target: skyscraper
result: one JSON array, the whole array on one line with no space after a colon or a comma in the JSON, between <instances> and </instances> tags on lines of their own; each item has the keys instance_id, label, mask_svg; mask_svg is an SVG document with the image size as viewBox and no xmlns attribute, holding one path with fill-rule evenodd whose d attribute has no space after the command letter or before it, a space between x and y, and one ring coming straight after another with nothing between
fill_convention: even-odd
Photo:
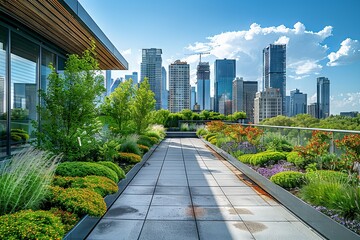
<instances>
[{"instance_id":1,"label":"skyscraper","mask_svg":"<svg viewBox=\"0 0 360 240\"><path fill-rule=\"evenodd\" d=\"M318 78L317 79L317 104L318 118L325 118L330 116L330 82L328 78L324 77L320 77Z\"/></svg>"},{"instance_id":2,"label":"skyscraper","mask_svg":"<svg viewBox=\"0 0 360 240\"><path fill-rule=\"evenodd\" d=\"M130 75L125 75L125 80L129 80L131 78L133 82L133 85L137 85L138 83L138 73L136 72L132 72L132 74Z\"/></svg>"},{"instance_id":3,"label":"skyscraper","mask_svg":"<svg viewBox=\"0 0 360 240\"><path fill-rule=\"evenodd\" d=\"M197 102L200 106L200 110L210 110L210 67L208 62L200 62L197 67Z\"/></svg>"},{"instance_id":4,"label":"skyscraper","mask_svg":"<svg viewBox=\"0 0 360 240\"><path fill-rule=\"evenodd\" d=\"M228 100L226 101L232 100L232 82L235 78L236 74L236 61L233 59L217 59L215 62L215 67L214 71L215 75L215 91L214 96L215 100L214 105L214 111L220 112L219 111L219 102L221 97ZM229 110L224 111L229 113Z\"/></svg>"},{"instance_id":5,"label":"skyscraper","mask_svg":"<svg viewBox=\"0 0 360 240\"><path fill-rule=\"evenodd\" d=\"M307 94L303 94L299 89L295 89L295 90L290 91L290 116L295 116L298 114L303 114L307 113Z\"/></svg>"},{"instance_id":6,"label":"skyscraper","mask_svg":"<svg viewBox=\"0 0 360 240\"><path fill-rule=\"evenodd\" d=\"M258 91L258 82L256 81L243 81L243 110L246 114L248 120L253 123L254 121L254 100L256 96L256 92Z\"/></svg>"},{"instance_id":7,"label":"skyscraper","mask_svg":"<svg viewBox=\"0 0 360 240\"><path fill-rule=\"evenodd\" d=\"M232 86L232 112L238 112L243 111L244 106L243 101L244 97L243 96L244 93L243 88L243 78L236 77L233 81Z\"/></svg>"},{"instance_id":8,"label":"skyscraper","mask_svg":"<svg viewBox=\"0 0 360 240\"><path fill-rule=\"evenodd\" d=\"M180 60L176 60L174 63L169 65L169 110L174 113L182 111L184 109L190 109L190 65L185 62L181 62Z\"/></svg>"},{"instance_id":9,"label":"skyscraper","mask_svg":"<svg viewBox=\"0 0 360 240\"><path fill-rule=\"evenodd\" d=\"M265 48L264 47L263 54L263 90L270 87L280 89L280 92L282 100L282 114L285 115L286 107L286 44L271 44Z\"/></svg>"},{"instance_id":10,"label":"skyscraper","mask_svg":"<svg viewBox=\"0 0 360 240\"><path fill-rule=\"evenodd\" d=\"M263 120L269 118L275 117L282 114L282 98L280 92L280 90L276 88L266 88L265 91L256 93L256 97L254 101L254 123L257 124Z\"/></svg>"},{"instance_id":11,"label":"skyscraper","mask_svg":"<svg viewBox=\"0 0 360 240\"><path fill-rule=\"evenodd\" d=\"M148 49L142 49L142 53L141 74L141 80L142 82L146 76L149 80L150 88L155 94L155 98L156 102L155 106L156 110L158 110L162 107L161 101L162 79L162 56L161 58L162 51L161 49L152 48Z\"/></svg>"},{"instance_id":12,"label":"skyscraper","mask_svg":"<svg viewBox=\"0 0 360 240\"><path fill-rule=\"evenodd\" d=\"M190 101L190 109L193 110L194 110L194 107L196 103L196 88L195 86L191 86L191 90Z\"/></svg>"},{"instance_id":13,"label":"skyscraper","mask_svg":"<svg viewBox=\"0 0 360 240\"><path fill-rule=\"evenodd\" d=\"M168 98L167 81L167 73L165 68L163 66L162 68L162 85L161 98L162 104L161 108L164 109L168 109Z\"/></svg>"},{"instance_id":14,"label":"skyscraper","mask_svg":"<svg viewBox=\"0 0 360 240\"><path fill-rule=\"evenodd\" d=\"M111 92L112 79L111 78L111 70L106 70L105 86L106 90L106 96L109 96Z\"/></svg>"},{"instance_id":15,"label":"skyscraper","mask_svg":"<svg viewBox=\"0 0 360 240\"><path fill-rule=\"evenodd\" d=\"M312 103L308 105L307 108L307 113L313 117L316 118L318 118L318 108L317 103Z\"/></svg>"}]
</instances>

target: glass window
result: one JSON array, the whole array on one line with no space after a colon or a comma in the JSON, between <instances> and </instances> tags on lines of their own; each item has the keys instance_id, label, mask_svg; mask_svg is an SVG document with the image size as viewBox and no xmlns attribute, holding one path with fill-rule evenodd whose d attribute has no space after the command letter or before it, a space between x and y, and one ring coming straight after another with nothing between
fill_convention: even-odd
<instances>
[{"instance_id":1,"label":"glass window","mask_svg":"<svg viewBox=\"0 0 360 240\"><path fill-rule=\"evenodd\" d=\"M53 67L56 67L56 55L53 53L45 49L42 49L41 64L41 89L46 90L47 88L48 79L47 79L50 73L51 73L50 65L51 63Z\"/></svg>"},{"instance_id":2,"label":"glass window","mask_svg":"<svg viewBox=\"0 0 360 240\"><path fill-rule=\"evenodd\" d=\"M0 26L0 157L6 156L7 150L7 138L8 140L7 133L7 108L6 89L7 85L6 82L6 53L8 34L8 29L4 28L5 27Z\"/></svg>"},{"instance_id":3,"label":"glass window","mask_svg":"<svg viewBox=\"0 0 360 240\"><path fill-rule=\"evenodd\" d=\"M11 40L11 109L11 138L12 152L16 151L20 148L22 144L26 143L29 136L33 138L32 133L33 131L31 121L33 120L37 120L37 113L36 108L38 100L37 73L39 57L39 46L25 38L15 33L12 33Z\"/></svg>"}]
</instances>

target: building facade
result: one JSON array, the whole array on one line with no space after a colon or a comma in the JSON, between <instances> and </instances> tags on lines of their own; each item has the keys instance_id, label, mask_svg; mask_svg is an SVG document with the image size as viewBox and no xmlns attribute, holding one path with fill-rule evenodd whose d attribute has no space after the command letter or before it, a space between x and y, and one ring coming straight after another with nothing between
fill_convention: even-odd
<instances>
[{"instance_id":1,"label":"building facade","mask_svg":"<svg viewBox=\"0 0 360 240\"><path fill-rule=\"evenodd\" d=\"M263 49L263 92L267 88L275 88L280 89L280 92L282 100L282 114L285 115L286 107L286 44L271 44Z\"/></svg>"},{"instance_id":2,"label":"building facade","mask_svg":"<svg viewBox=\"0 0 360 240\"><path fill-rule=\"evenodd\" d=\"M161 98L162 86L162 49L151 48L149 49L142 49L141 75L141 80L142 82L146 76L149 80L150 90L154 92L155 96L156 103L155 105L155 109L158 110L161 108L162 104Z\"/></svg>"},{"instance_id":3,"label":"building facade","mask_svg":"<svg viewBox=\"0 0 360 240\"><path fill-rule=\"evenodd\" d=\"M226 99L226 101L232 100L232 82L235 78L236 74L236 61L233 59L216 59L215 62L214 73L215 77L214 96L214 111L219 112L219 104L220 98L222 98ZM231 108L230 111L231 113Z\"/></svg>"},{"instance_id":4,"label":"building facade","mask_svg":"<svg viewBox=\"0 0 360 240\"><path fill-rule=\"evenodd\" d=\"M328 78L324 77L320 77L318 78L317 79L317 111L318 118L326 118L330 116L330 81Z\"/></svg>"},{"instance_id":5,"label":"building facade","mask_svg":"<svg viewBox=\"0 0 360 240\"><path fill-rule=\"evenodd\" d=\"M246 114L247 118L249 122L254 123L254 100L258 91L258 82L256 81L243 81L243 110Z\"/></svg>"},{"instance_id":6,"label":"building facade","mask_svg":"<svg viewBox=\"0 0 360 240\"><path fill-rule=\"evenodd\" d=\"M307 108L307 113L311 116L315 118L318 118L318 107L317 103L312 103L308 105Z\"/></svg>"},{"instance_id":7,"label":"building facade","mask_svg":"<svg viewBox=\"0 0 360 240\"><path fill-rule=\"evenodd\" d=\"M236 112L244 111L244 104L243 99L244 99L243 78L236 77L233 81L232 86L232 111L233 113Z\"/></svg>"},{"instance_id":8,"label":"building facade","mask_svg":"<svg viewBox=\"0 0 360 240\"><path fill-rule=\"evenodd\" d=\"M254 101L254 123L257 124L261 122L263 120L269 118L275 117L282 114L282 99L281 94L279 89L275 88L268 88L264 90L266 91L258 92L256 93L256 97Z\"/></svg>"},{"instance_id":9,"label":"building facade","mask_svg":"<svg viewBox=\"0 0 360 240\"><path fill-rule=\"evenodd\" d=\"M133 82L134 87L136 84L137 86L139 82L138 81L138 72L132 72L132 74L130 75L125 75L125 80L129 80L131 78Z\"/></svg>"},{"instance_id":10,"label":"building facade","mask_svg":"<svg viewBox=\"0 0 360 240\"><path fill-rule=\"evenodd\" d=\"M299 89L295 89L295 90L290 91L290 116L295 116L299 114L306 114L307 112L307 94L302 93Z\"/></svg>"},{"instance_id":11,"label":"building facade","mask_svg":"<svg viewBox=\"0 0 360 240\"><path fill-rule=\"evenodd\" d=\"M210 66L208 62L200 62L197 67L197 98L196 102L200 105L200 110L210 110Z\"/></svg>"},{"instance_id":12,"label":"building facade","mask_svg":"<svg viewBox=\"0 0 360 240\"><path fill-rule=\"evenodd\" d=\"M194 110L194 109L196 102L196 88L195 86L191 86L190 101L190 109L193 110Z\"/></svg>"},{"instance_id":13,"label":"building facade","mask_svg":"<svg viewBox=\"0 0 360 240\"><path fill-rule=\"evenodd\" d=\"M163 66L162 69L162 90L161 92L162 104L161 108L167 110L168 108L168 97L169 93L167 89L167 73L165 68Z\"/></svg>"},{"instance_id":14,"label":"building facade","mask_svg":"<svg viewBox=\"0 0 360 240\"><path fill-rule=\"evenodd\" d=\"M34 139L32 121L39 121L39 117L35 107L42 101L38 93L40 89L46 91L48 84L48 77L51 72L50 63L60 74L64 69L67 54L80 54L91 46L91 39L95 40L97 58L101 70L124 70L128 69L128 63L88 14L77 0L70 0L66 1L59 1L55 4L45 4L41 1L0 1L0 129L1 133L0 146L0 157L5 157L17 152L28 144L24 141L11 139L11 131L20 129L26 132L30 137ZM109 86L106 81L105 87Z\"/></svg>"},{"instance_id":15,"label":"building facade","mask_svg":"<svg viewBox=\"0 0 360 240\"><path fill-rule=\"evenodd\" d=\"M190 109L190 65L185 62L181 62L180 60L176 60L174 63L169 65L169 111L173 113L179 112L185 109Z\"/></svg>"}]
</instances>

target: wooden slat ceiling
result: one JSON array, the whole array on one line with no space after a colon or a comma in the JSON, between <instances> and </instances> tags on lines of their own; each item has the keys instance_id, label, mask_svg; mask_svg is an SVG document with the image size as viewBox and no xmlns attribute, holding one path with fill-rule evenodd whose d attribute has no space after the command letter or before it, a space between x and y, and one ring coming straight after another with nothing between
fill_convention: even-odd
<instances>
[{"instance_id":1,"label":"wooden slat ceiling","mask_svg":"<svg viewBox=\"0 0 360 240\"><path fill-rule=\"evenodd\" d=\"M123 63L108 50L102 42L95 38L95 36L74 17L67 10L63 5L56 0L0 0L0 6L6 13L59 47L70 53L81 54L84 50L89 48L91 43L91 39L95 40L97 57L101 69L124 70L127 68L127 63Z\"/></svg>"}]
</instances>

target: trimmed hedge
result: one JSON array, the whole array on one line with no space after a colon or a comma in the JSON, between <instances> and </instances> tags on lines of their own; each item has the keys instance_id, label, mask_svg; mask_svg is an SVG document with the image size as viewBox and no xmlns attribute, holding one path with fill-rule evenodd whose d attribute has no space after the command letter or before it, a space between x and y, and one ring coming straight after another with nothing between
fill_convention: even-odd
<instances>
[{"instance_id":1,"label":"trimmed hedge","mask_svg":"<svg viewBox=\"0 0 360 240\"><path fill-rule=\"evenodd\" d=\"M255 154L254 155L250 160L250 164L259 166L263 166L264 165L270 161L274 161L277 162L277 161L286 159L286 156L282 153L278 152L266 151L264 152L262 152Z\"/></svg>"},{"instance_id":2,"label":"trimmed hedge","mask_svg":"<svg viewBox=\"0 0 360 240\"><path fill-rule=\"evenodd\" d=\"M287 154L287 161L294 164L295 165L299 167L303 167L305 164L305 159L301 156L300 156L298 152L294 151Z\"/></svg>"},{"instance_id":3,"label":"trimmed hedge","mask_svg":"<svg viewBox=\"0 0 360 240\"><path fill-rule=\"evenodd\" d=\"M137 144L139 148L143 153L144 154L148 152L150 148L148 146L140 144Z\"/></svg>"},{"instance_id":4,"label":"trimmed hedge","mask_svg":"<svg viewBox=\"0 0 360 240\"><path fill-rule=\"evenodd\" d=\"M292 171L283 171L271 176L270 181L284 188L289 189L297 187L300 187L304 182L304 174L300 172Z\"/></svg>"},{"instance_id":5,"label":"trimmed hedge","mask_svg":"<svg viewBox=\"0 0 360 240\"><path fill-rule=\"evenodd\" d=\"M123 170L115 163L108 161L99 161L101 162L97 162L97 163L105 166L109 168L114 171L117 175L119 179L120 180L125 178L125 174Z\"/></svg>"},{"instance_id":6,"label":"trimmed hedge","mask_svg":"<svg viewBox=\"0 0 360 240\"><path fill-rule=\"evenodd\" d=\"M241 161L241 162L246 164L250 163L251 159L255 154L244 154L240 156L239 155L238 160Z\"/></svg>"},{"instance_id":7,"label":"trimmed hedge","mask_svg":"<svg viewBox=\"0 0 360 240\"><path fill-rule=\"evenodd\" d=\"M0 239L15 240L33 240L44 239L42 240L55 239L61 239L65 233L63 225L60 218L55 216L54 214L48 211L38 210L40 211L24 210L12 214L0 216Z\"/></svg>"},{"instance_id":8,"label":"trimmed hedge","mask_svg":"<svg viewBox=\"0 0 360 240\"><path fill-rule=\"evenodd\" d=\"M63 223L65 232L67 232L71 230L77 223L80 219L76 214L72 213L56 208L51 208L49 211L55 215L55 216L60 218L62 223Z\"/></svg>"},{"instance_id":9,"label":"trimmed hedge","mask_svg":"<svg viewBox=\"0 0 360 240\"><path fill-rule=\"evenodd\" d=\"M55 174L57 175L67 177L65 176L76 177L84 177L89 175L102 176L106 177L112 180L116 183L119 181L118 175L113 170L106 166L97 163L89 162L66 162L59 164L56 170Z\"/></svg>"},{"instance_id":10,"label":"trimmed hedge","mask_svg":"<svg viewBox=\"0 0 360 240\"><path fill-rule=\"evenodd\" d=\"M54 178L53 183L54 186L58 186L64 188L85 188L96 192L99 194L104 197L105 196L109 194L112 194L118 191L118 186L111 180L106 177L97 176L75 177L60 177L58 176Z\"/></svg>"},{"instance_id":11,"label":"trimmed hedge","mask_svg":"<svg viewBox=\"0 0 360 240\"><path fill-rule=\"evenodd\" d=\"M74 188L66 188L66 189L59 187L52 187L52 196L51 203L59 207L63 210L74 213L80 216L83 216L87 214L91 216L95 216L99 217L105 214L106 210L106 204L104 200L101 195L93 191L88 189Z\"/></svg>"},{"instance_id":12,"label":"trimmed hedge","mask_svg":"<svg viewBox=\"0 0 360 240\"><path fill-rule=\"evenodd\" d=\"M120 152L119 155L119 160L122 161L123 161L131 163L137 163L141 161L141 156L133 153L126 153Z\"/></svg>"}]
</instances>

